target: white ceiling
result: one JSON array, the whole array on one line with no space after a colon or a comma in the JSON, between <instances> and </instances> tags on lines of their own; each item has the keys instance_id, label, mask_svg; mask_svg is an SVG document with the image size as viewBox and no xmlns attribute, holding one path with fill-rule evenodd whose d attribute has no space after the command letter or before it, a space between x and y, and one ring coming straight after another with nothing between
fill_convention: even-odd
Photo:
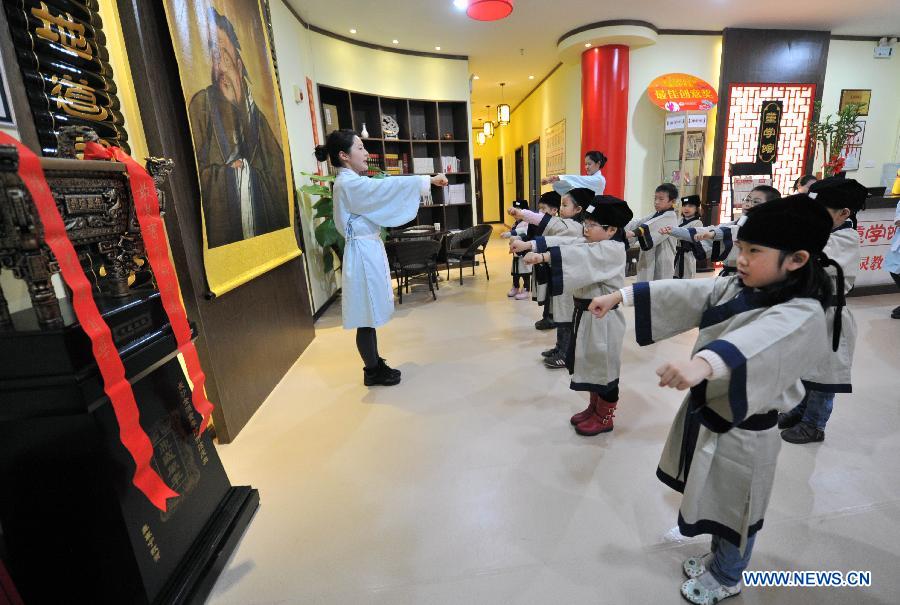
<instances>
[{"instance_id":1,"label":"white ceiling","mask_svg":"<svg viewBox=\"0 0 900 605\"><path fill-rule=\"evenodd\" d=\"M367 0L286 0L308 23L344 36L379 45L427 52L470 56L470 72L479 76L473 87L472 102L474 124L488 115L484 106L500 103L500 82L506 82L503 94L505 101L514 107L558 62L556 43L560 36L580 26L604 20L631 19L647 21L661 29L719 30L730 27L830 30L833 34L877 36L900 34L900 0L793 0L688 0L682 5L665 0L632 0L625 9L618 1L588 0L516 0L513 13L502 21L485 23L470 19L449 0L393 0L386 2Z\"/></svg>"}]
</instances>

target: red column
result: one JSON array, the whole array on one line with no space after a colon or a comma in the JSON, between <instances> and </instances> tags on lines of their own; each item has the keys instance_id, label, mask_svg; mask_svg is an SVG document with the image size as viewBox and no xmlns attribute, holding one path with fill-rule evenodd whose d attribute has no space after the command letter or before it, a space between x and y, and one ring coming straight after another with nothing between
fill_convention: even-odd
<instances>
[{"instance_id":1,"label":"red column","mask_svg":"<svg viewBox=\"0 0 900 605\"><path fill-rule=\"evenodd\" d=\"M609 159L602 171L607 181L605 193L619 197L624 197L628 106L629 62L629 47L622 45L607 45L589 49L582 54L582 135L581 142L582 158L587 151L594 150L603 152Z\"/></svg>"}]
</instances>

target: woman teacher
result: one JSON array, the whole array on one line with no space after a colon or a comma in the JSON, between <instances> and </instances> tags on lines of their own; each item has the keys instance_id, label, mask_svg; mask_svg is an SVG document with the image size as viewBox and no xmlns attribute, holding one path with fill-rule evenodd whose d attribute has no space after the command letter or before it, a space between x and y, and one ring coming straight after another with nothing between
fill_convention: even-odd
<instances>
[{"instance_id":1,"label":"woman teacher","mask_svg":"<svg viewBox=\"0 0 900 605\"><path fill-rule=\"evenodd\" d=\"M344 129L330 132L324 146L316 146L315 155L319 161L329 160L338 171L333 190L334 218L338 230L346 239L342 265L342 308L344 329L357 329L356 343L364 364L364 382L366 386L381 385L390 386L400 383L400 371L390 368L378 354L376 328L388 322L394 310L389 263L380 235L381 227L395 227L409 222L417 216L421 196L429 192L431 185L444 186L449 182L442 173L435 176L396 176L383 179L374 179L363 176L368 170L367 159L369 155L360 139L353 131Z\"/></svg>"}]
</instances>

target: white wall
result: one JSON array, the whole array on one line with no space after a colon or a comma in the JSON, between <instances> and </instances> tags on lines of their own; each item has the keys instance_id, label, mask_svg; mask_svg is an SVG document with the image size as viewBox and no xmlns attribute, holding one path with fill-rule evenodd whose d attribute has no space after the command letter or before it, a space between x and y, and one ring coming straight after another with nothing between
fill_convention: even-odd
<instances>
[{"instance_id":1,"label":"white wall","mask_svg":"<svg viewBox=\"0 0 900 605\"><path fill-rule=\"evenodd\" d=\"M722 40L720 36L706 35L699 36L661 35L655 45L632 50L630 54L629 73L629 118L626 154L626 169L625 198L636 212L651 213L654 190L661 183L664 129L666 112L652 103L647 96L647 87L655 78L668 73L686 73L701 78L718 90ZM711 170L716 121L715 109L709 112L703 173L709 175Z\"/></svg>"},{"instance_id":2,"label":"white wall","mask_svg":"<svg viewBox=\"0 0 900 605\"><path fill-rule=\"evenodd\" d=\"M281 1L277 0L270 3L274 39L284 111L300 212L300 220L304 238L307 281L313 311L319 309L337 289L337 283L333 272L326 274L323 267L323 254L314 237L315 226L322 220L314 220L312 205L316 198L300 193L298 188L310 182L301 172L314 173L318 166L313 156L314 142L306 80L307 76L315 82L312 90L316 91L314 70L310 40L311 35ZM300 103L295 102L294 87L299 87L304 97Z\"/></svg>"},{"instance_id":3,"label":"white wall","mask_svg":"<svg viewBox=\"0 0 900 605\"><path fill-rule=\"evenodd\" d=\"M838 113L841 89L872 89L869 117L865 117L866 125L859 170L847 172L847 177L855 179L867 187L880 186L883 164L900 162L900 77L900 57L896 56L890 59L873 59L874 42L831 40L823 94L822 116ZM817 149L816 170L821 170L822 161L820 145ZM870 169L866 167L867 162L874 164Z\"/></svg>"}]
</instances>

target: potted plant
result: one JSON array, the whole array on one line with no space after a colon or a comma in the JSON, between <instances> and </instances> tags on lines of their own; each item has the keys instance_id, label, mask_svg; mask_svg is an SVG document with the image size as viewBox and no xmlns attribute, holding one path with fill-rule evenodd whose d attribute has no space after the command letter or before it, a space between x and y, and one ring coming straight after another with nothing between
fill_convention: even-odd
<instances>
[{"instance_id":1,"label":"potted plant","mask_svg":"<svg viewBox=\"0 0 900 605\"><path fill-rule=\"evenodd\" d=\"M334 264L335 256L340 263L342 259L345 243L344 237L337 230L333 215L332 185L335 177L331 175L320 175L303 172L302 175L309 177L311 183L301 187L300 191L307 194L319 196L318 200L312 205L315 212L314 219L324 219L320 224L316 226L314 232L316 241L323 250L323 266L326 273L336 269Z\"/></svg>"},{"instance_id":2,"label":"potted plant","mask_svg":"<svg viewBox=\"0 0 900 605\"><path fill-rule=\"evenodd\" d=\"M821 102L817 101L814 106L814 112L813 119L810 124L810 133L814 140L821 144L823 156L823 170L825 178L841 172L846 159L841 155L849 140L859 132L860 128L856 121L862 106L858 104L848 104L835 115L827 115L823 121L818 121L821 111Z\"/></svg>"}]
</instances>

